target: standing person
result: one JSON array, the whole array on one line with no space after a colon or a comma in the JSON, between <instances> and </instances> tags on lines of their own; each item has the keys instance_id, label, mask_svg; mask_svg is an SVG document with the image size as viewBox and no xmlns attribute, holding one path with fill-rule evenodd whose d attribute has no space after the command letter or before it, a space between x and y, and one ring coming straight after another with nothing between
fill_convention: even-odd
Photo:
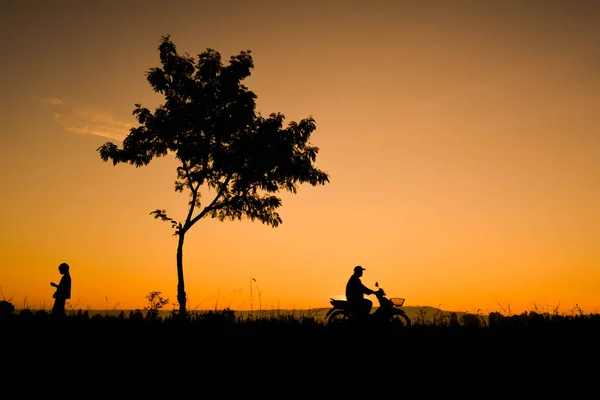
<instances>
[{"instance_id":1,"label":"standing person","mask_svg":"<svg viewBox=\"0 0 600 400\"><path fill-rule=\"evenodd\" d=\"M353 273L349 279L346 286L346 297L351 310L355 316L360 319L366 319L371 311L372 305L372 301L364 297L365 294L370 295L375 293L375 291L370 289L363 284L360 279L365 269L361 266L356 266Z\"/></svg>"},{"instance_id":2,"label":"standing person","mask_svg":"<svg viewBox=\"0 0 600 400\"><path fill-rule=\"evenodd\" d=\"M52 311L52 315L58 317L64 316L65 312L65 308L66 300L71 298L71 278L69 269L71 269L67 263L61 263L58 267L59 272L62 276L60 280L59 284L52 282L49 284L57 289L53 295L54 303Z\"/></svg>"}]
</instances>

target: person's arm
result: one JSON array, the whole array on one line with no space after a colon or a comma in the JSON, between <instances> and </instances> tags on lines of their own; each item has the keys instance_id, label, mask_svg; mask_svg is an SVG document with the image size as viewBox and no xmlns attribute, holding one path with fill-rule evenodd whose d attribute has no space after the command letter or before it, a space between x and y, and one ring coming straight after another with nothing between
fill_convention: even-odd
<instances>
[{"instance_id":1,"label":"person's arm","mask_svg":"<svg viewBox=\"0 0 600 400\"><path fill-rule=\"evenodd\" d=\"M376 292L367 287L361 282L362 289L365 294L370 295L375 293Z\"/></svg>"},{"instance_id":2,"label":"person's arm","mask_svg":"<svg viewBox=\"0 0 600 400\"><path fill-rule=\"evenodd\" d=\"M56 287L58 292L62 294L64 294L66 287L65 288L67 279L64 274L60 280L57 286Z\"/></svg>"}]
</instances>

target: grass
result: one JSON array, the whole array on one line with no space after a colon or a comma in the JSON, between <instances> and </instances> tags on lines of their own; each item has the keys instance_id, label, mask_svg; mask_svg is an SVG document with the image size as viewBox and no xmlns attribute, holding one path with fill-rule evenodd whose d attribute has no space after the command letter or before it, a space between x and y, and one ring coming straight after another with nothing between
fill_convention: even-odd
<instances>
[{"instance_id":1,"label":"grass","mask_svg":"<svg viewBox=\"0 0 600 400\"><path fill-rule=\"evenodd\" d=\"M485 338L493 340L500 338L545 340L549 338L563 342L570 340L581 344L585 339L598 338L600 333L600 314L586 314L576 306L568 315L558 313L559 307L544 311L540 308L516 315L505 309L501 312L493 312L488 315L450 312L433 307L402 307L413 322L409 327L398 324L335 327L327 326L324 316L328 308L305 310L264 310L259 300L258 310L234 311L227 307L220 309L215 305L214 310L189 310L185 316L179 315L177 305L170 311L162 309L170 302L158 291L151 291L146 298L149 304L142 309L130 310L118 310L118 304L111 308L108 302L105 310L83 310L76 304L67 303L66 315L62 318L52 318L47 309L33 310L27 307L17 310L13 304L5 299L0 302L0 333L7 336L3 340L28 346L27 338L34 340L42 335L56 338L61 335L92 340L102 334L106 343L121 347L123 342L151 346L167 341L191 344L205 340L214 343L229 343L243 339L262 340L298 339L325 342L349 338L373 339L377 342L384 338L395 345L408 339L413 341L425 338L425 346L430 339Z\"/></svg>"},{"instance_id":2,"label":"grass","mask_svg":"<svg viewBox=\"0 0 600 400\"><path fill-rule=\"evenodd\" d=\"M471 387L477 382L487 382L504 373L514 381L544 382L554 375L565 377L571 371L577 371L579 379L586 379L587 373L596 371L585 367L587 361L594 360L600 334L600 314L575 313L571 315L531 312L515 315L492 313L488 316L449 313L433 308L415 308L410 328L396 325L333 328L326 326L319 312L277 310L242 313L227 309L189 312L186 319L174 312L145 310L120 311L109 309L97 312L70 309L64 318L54 319L46 310L16 309L8 301L0 301L0 342L3 346L2 364L9 375L2 375L5 381L24 379L34 383L49 377L70 382L97 382L89 390L103 388L115 394L131 389L138 398L140 389L149 390L152 396L163 386L177 387L180 380L184 387L217 387L228 392L245 387L263 394L281 395L285 391L296 393L300 387L316 392L324 380L334 386L353 378L346 375L350 364L358 362L366 374L362 382L367 385L382 381L383 371L395 377L387 382L404 382L408 385L418 385L409 378L438 382L440 375ZM252 378L247 387L239 383L240 377ZM355 390L343 383L340 389Z\"/></svg>"},{"instance_id":3,"label":"grass","mask_svg":"<svg viewBox=\"0 0 600 400\"><path fill-rule=\"evenodd\" d=\"M221 334L254 334L259 331L265 333L284 330L291 333L296 329L303 332L307 329L324 333L328 331L324 318L327 309L299 310L281 310L235 311L226 308L219 310L190 310L185 318L180 317L177 310L167 311L161 309L167 302L155 297L149 299L151 306L147 308L127 311L115 309L96 311L70 308L62 319L52 318L47 310L16 309L9 301L0 301L0 321L4 327L17 327L22 326L40 328L51 326L55 328L61 325L85 325L123 329L145 326L154 328L160 326L164 329L187 329L208 332L217 331ZM395 332L399 334L437 332L450 332L454 335L467 332L496 333L524 332L530 330L567 333L572 330L583 330L600 333L600 314L585 314L580 310L574 311L569 315L561 314L555 309L552 313L535 310L516 315L509 315L494 311L488 315L449 312L430 307L404 307L411 319L413 326Z\"/></svg>"}]
</instances>

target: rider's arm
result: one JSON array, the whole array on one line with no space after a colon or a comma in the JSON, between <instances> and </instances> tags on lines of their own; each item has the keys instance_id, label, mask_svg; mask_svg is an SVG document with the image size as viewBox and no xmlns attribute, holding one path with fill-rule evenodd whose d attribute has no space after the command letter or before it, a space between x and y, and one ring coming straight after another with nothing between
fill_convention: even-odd
<instances>
[{"instance_id":1,"label":"rider's arm","mask_svg":"<svg viewBox=\"0 0 600 400\"><path fill-rule=\"evenodd\" d=\"M373 290L367 287L363 284L362 283L363 292L368 295L375 294L376 291Z\"/></svg>"}]
</instances>

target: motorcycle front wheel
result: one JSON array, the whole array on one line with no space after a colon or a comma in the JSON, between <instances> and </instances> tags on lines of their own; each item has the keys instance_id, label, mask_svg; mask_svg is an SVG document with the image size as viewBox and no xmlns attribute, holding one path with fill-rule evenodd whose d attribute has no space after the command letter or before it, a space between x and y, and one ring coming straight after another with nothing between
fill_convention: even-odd
<instances>
[{"instance_id":1,"label":"motorcycle front wheel","mask_svg":"<svg viewBox=\"0 0 600 400\"><path fill-rule=\"evenodd\" d=\"M405 314L403 313L399 313L393 315L390 322L395 326L400 326L407 327L411 326L411 321L409 317Z\"/></svg>"},{"instance_id":2,"label":"motorcycle front wheel","mask_svg":"<svg viewBox=\"0 0 600 400\"><path fill-rule=\"evenodd\" d=\"M337 310L333 312L332 312L330 316L328 317L327 322L327 326L344 326L348 324L349 322L349 318L345 311L341 310Z\"/></svg>"}]
</instances>

